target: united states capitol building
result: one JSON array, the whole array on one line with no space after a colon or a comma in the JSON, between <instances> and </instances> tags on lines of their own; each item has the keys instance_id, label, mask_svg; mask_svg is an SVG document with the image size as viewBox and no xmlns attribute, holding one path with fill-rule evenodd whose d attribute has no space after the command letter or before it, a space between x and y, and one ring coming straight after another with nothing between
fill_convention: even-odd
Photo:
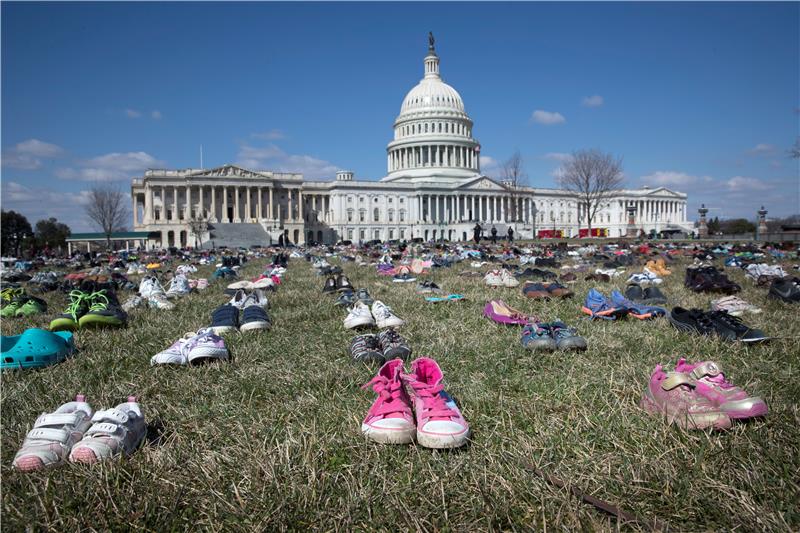
<instances>
[{"instance_id":1,"label":"united states capitol building","mask_svg":"<svg viewBox=\"0 0 800 533\"><path fill-rule=\"evenodd\" d=\"M518 186L481 174L479 141L473 136L473 124L457 91L441 79L439 59L432 38L424 62L424 78L406 94L394 124L394 136L387 146L387 175L378 181L357 180L352 172L340 171L329 181L308 181L300 174L241 168L231 164L209 169L147 170L143 177L132 180L133 230L151 232L147 247L188 246L244 246L275 243L283 233L292 243L383 240L444 239L454 241L470 239L476 222L481 224L486 235L493 225L501 236L512 226L517 238L559 235L566 237L578 236L581 228L587 228L584 212L574 195L564 190ZM591 224L611 237L625 236L628 226L627 206L636 207L636 228L645 232L671 230L693 231L686 212L687 195L664 188L621 189L606 200Z\"/></svg>"}]
</instances>

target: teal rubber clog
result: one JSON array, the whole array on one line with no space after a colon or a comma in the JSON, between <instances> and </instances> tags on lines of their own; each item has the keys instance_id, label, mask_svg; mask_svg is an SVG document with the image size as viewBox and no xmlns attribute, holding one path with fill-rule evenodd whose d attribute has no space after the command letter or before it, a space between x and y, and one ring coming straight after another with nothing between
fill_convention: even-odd
<instances>
[{"instance_id":1,"label":"teal rubber clog","mask_svg":"<svg viewBox=\"0 0 800 533\"><path fill-rule=\"evenodd\" d=\"M2 336L0 360L0 369L5 370L36 368L40 368L63 361L69 355L75 351L73 332L64 331L52 332L41 329L32 328L27 330L20 335L12 336Z\"/></svg>"}]
</instances>

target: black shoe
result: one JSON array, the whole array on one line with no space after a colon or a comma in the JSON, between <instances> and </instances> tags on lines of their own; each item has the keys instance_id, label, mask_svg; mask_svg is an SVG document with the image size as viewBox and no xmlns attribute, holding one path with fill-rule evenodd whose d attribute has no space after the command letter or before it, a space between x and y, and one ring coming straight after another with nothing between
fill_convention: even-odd
<instances>
[{"instance_id":1,"label":"black shoe","mask_svg":"<svg viewBox=\"0 0 800 533\"><path fill-rule=\"evenodd\" d=\"M226 304L219 307L212 312L210 328L217 334L238 330L239 324L239 309L229 304Z\"/></svg>"},{"instance_id":2,"label":"black shoe","mask_svg":"<svg viewBox=\"0 0 800 533\"><path fill-rule=\"evenodd\" d=\"M399 357L405 361L411 354L412 350L405 339L394 330L390 328L379 333L378 337L383 354L384 360L388 361Z\"/></svg>"},{"instance_id":3,"label":"black shoe","mask_svg":"<svg viewBox=\"0 0 800 533\"><path fill-rule=\"evenodd\" d=\"M660 304L662 305L667 303L667 298L663 294L658 287L648 287L644 289L644 296L642 302L651 305L656 305Z\"/></svg>"},{"instance_id":4,"label":"black shoe","mask_svg":"<svg viewBox=\"0 0 800 533\"><path fill-rule=\"evenodd\" d=\"M89 311L78 320L78 324L82 328L111 326L118 327L123 327L127 325L127 314L121 307L114 291L100 290L89 296Z\"/></svg>"},{"instance_id":5,"label":"black shoe","mask_svg":"<svg viewBox=\"0 0 800 533\"><path fill-rule=\"evenodd\" d=\"M514 275L515 277L520 278L524 278L528 277L530 278L534 277L534 269L528 268L525 269L520 271L518 270Z\"/></svg>"},{"instance_id":6,"label":"black shoe","mask_svg":"<svg viewBox=\"0 0 800 533\"><path fill-rule=\"evenodd\" d=\"M382 365L384 362L384 358L379 339L375 334L366 334L354 337L351 341L350 346L350 353L354 362L375 362Z\"/></svg>"},{"instance_id":7,"label":"black shoe","mask_svg":"<svg viewBox=\"0 0 800 533\"><path fill-rule=\"evenodd\" d=\"M785 277L787 278L777 279L773 280L768 293L769 298L781 300L786 303L800 303L800 278L795 277L793 278Z\"/></svg>"},{"instance_id":8,"label":"black shoe","mask_svg":"<svg viewBox=\"0 0 800 533\"><path fill-rule=\"evenodd\" d=\"M328 277L322 290L323 293L333 293L337 291L337 286L336 279L332 277Z\"/></svg>"},{"instance_id":9,"label":"black shoe","mask_svg":"<svg viewBox=\"0 0 800 533\"><path fill-rule=\"evenodd\" d=\"M636 302L641 302L645 299L644 292L641 286L637 284L629 284L624 294L627 299Z\"/></svg>"},{"instance_id":10,"label":"black shoe","mask_svg":"<svg viewBox=\"0 0 800 533\"><path fill-rule=\"evenodd\" d=\"M343 275L341 275L336 278L336 290L340 292L348 291L352 291L353 287L348 278Z\"/></svg>"},{"instance_id":11,"label":"black shoe","mask_svg":"<svg viewBox=\"0 0 800 533\"><path fill-rule=\"evenodd\" d=\"M264 308L259 305L249 305L242 310L242 319L240 327L239 326L240 331L259 330L265 330L270 328L271 322Z\"/></svg>"},{"instance_id":12,"label":"black shoe","mask_svg":"<svg viewBox=\"0 0 800 533\"><path fill-rule=\"evenodd\" d=\"M681 331L709 336L716 334L715 326L706 313L699 309L687 309L680 307L675 307L668 316L668 320L672 326Z\"/></svg>"},{"instance_id":13,"label":"black shoe","mask_svg":"<svg viewBox=\"0 0 800 533\"><path fill-rule=\"evenodd\" d=\"M713 311L706 314L715 326L715 330L719 336L726 340L738 340L747 343L765 342L770 339L763 331L750 328L743 323L740 318L731 315L725 311Z\"/></svg>"}]
</instances>

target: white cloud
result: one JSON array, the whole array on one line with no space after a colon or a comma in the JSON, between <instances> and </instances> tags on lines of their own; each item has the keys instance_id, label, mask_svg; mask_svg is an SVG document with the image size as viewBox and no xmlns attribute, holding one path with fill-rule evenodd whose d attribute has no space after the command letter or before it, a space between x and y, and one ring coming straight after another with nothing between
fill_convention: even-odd
<instances>
[{"instance_id":1,"label":"white cloud","mask_svg":"<svg viewBox=\"0 0 800 533\"><path fill-rule=\"evenodd\" d=\"M54 217L70 226L73 231L88 231L94 229L86 218L84 209L89 199L89 190L83 190L76 192L64 192L41 188L28 187L14 181L3 181L2 186L3 205L4 209L12 209L25 215L32 225L39 220Z\"/></svg>"},{"instance_id":2,"label":"white cloud","mask_svg":"<svg viewBox=\"0 0 800 533\"><path fill-rule=\"evenodd\" d=\"M302 173L306 179L315 180L326 178L332 178L341 168L330 162L307 155L301 155L289 154L274 144L270 144L263 147L256 147L244 144L240 148L238 155L237 163L243 167L261 170L269 170L283 172L293 172Z\"/></svg>"},{"instance_id":3,"label":"white cloud","mask_svg":"<svg viewBox=\"0 0 800 533\"><path fill-rule=\"evenodd\" d=\"M60 168L55 171L55 175L61 179L70 180L95 181L108 181L128 179L136 175L140 175L149 168L165 167L165 163L144 152L134 152L120 153L116 152L102 155L79 162L78 167Z\"/></svg>"},{"instance_id":4,"label":"white cloud","mask_svg":"<svg viewBox=\"0 0 800 533\"><path fill-rule=\"evenodd\" d=\"M124 110L124 114L129 118L140 118L142 114L140 111L133 109L129 108Z\"/></svg>"},{"instance_id":5,"label":"white cloud","mask_svg":"<svg viewBox=\"0 0 800 533\"><path fill-rule=\"evenodd\" d=\"M584 97L582 100L582 105L586 107L601 107L604 103L604 98L599 95L591 95L593 96Z\"/></svg>"},{"instance_id":6,"label":"white cloud","mask_svg":"<svg viewBox=\"0 0 800 533\"><path fill-rule=\"evenodd\" d=\"M535 110L532 114L531 121L541 124L546 125L551 125L558 124L566 122L564 116L557 112L552 112L541 110Z\"/></svg>"},{"instance_id":7,"label":"white cloud","mask_svg":"<svg viewBox=\"0 0 800 533\"><path fill-rule=\"evenodd\" d=\"M273 129L263 132L250 134L252 138L271 141L274 140L280 140L285 138L284 132L278 129Z\"/></svg>"},{"instance_id":8,"label":"white cloud","mask_svg":"<svg viewBox=\"0 0 800 533\"><path fill-rule=\"evenodd\" d=\"M746 151L746 154L753 156L771 155L776 152L776 147L773 145L765 143L760 143L752 148Z\"/></svg>"},{"instance_id":9,"label":"white cloud","mask_svg":"<svg viewBox=\"0 0 800 533\"><path fill-rule=\"evenodd\" d=\"M490 156L485 155L481 155L479 160L480 164L481 173L487 175L495 175L499 173L501 164L497 160Z\"/></svg>"},{"instance_id":10,"label":"white cloud","mask_svg":"<svg viewBox=\"0 0 800 533\"><path fill-rule=\"evenodd\" d=\"M770 184L756 178L740 176L736 176L725 181L725 184L729 191L734 192L757 191L764 191L773 188Z\"/></svg>"},{"instance_id":11,"label":"white cloud","mask_svg":"<svg viewBox=\"0 0 800 533\"><path fill-rule=\"evenodd\" d=\"M162 117L162 113L158 110L152 110L150 114L152 119L156 120L160 120Z\"/></svg>"},{"instance_id":12,"label":"white cloud","mask_svg":"<svg viewBox=\"0 0 800 533\"><path fill-rule=\"evenodd\" d=\"M571 154L567 153L551 152L543 155L542 158L545 159L557 161L561 163L567 162L572 158Z\"/></svg>"},{"instance_id":13,"label":"white cloud","mask_svg":"<svg viewBox=\"0 0 800 533\"><path fill-rule=\"evenodd\" d=\"M669 171L657 171L647 175L643 176L639 179L648 185L659 187L660 186L666 187L685 186L695 184L710 183L714 179L708 176L698 177L681 172Z\"/></svg>"},{"instance_id":14,"label":"white cloud","mask_svg":"<svg viewBox=\"0 0 800 533\"><path fill-rule=\"evenodd\" d=\"M41 167L43 163L42 159L54 159L60 157L65 153L64 149L57 145L41 141L37 139L28 139L3 152L2 157L2 164L9 167L24 170L33 170Z\"/></svg>"}]
</instances>

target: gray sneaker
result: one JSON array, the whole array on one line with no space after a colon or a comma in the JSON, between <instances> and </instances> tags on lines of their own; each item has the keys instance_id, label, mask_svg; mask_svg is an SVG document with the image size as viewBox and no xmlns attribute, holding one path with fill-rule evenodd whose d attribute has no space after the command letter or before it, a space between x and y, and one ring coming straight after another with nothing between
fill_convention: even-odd
<instances>
[{"instance_id":1,"label":"gray sneaker","mask_svg":"<svg viewBox=\"0 0 800 533\"><path fill-rule=\"evenodd\" d=\"M587 344L585 339L577 334L576 330L559 321L546 324L540 324L540 327L549 330L559 350L577 350L582 351L587 349Z\"/></svg>"}]
</instances>

